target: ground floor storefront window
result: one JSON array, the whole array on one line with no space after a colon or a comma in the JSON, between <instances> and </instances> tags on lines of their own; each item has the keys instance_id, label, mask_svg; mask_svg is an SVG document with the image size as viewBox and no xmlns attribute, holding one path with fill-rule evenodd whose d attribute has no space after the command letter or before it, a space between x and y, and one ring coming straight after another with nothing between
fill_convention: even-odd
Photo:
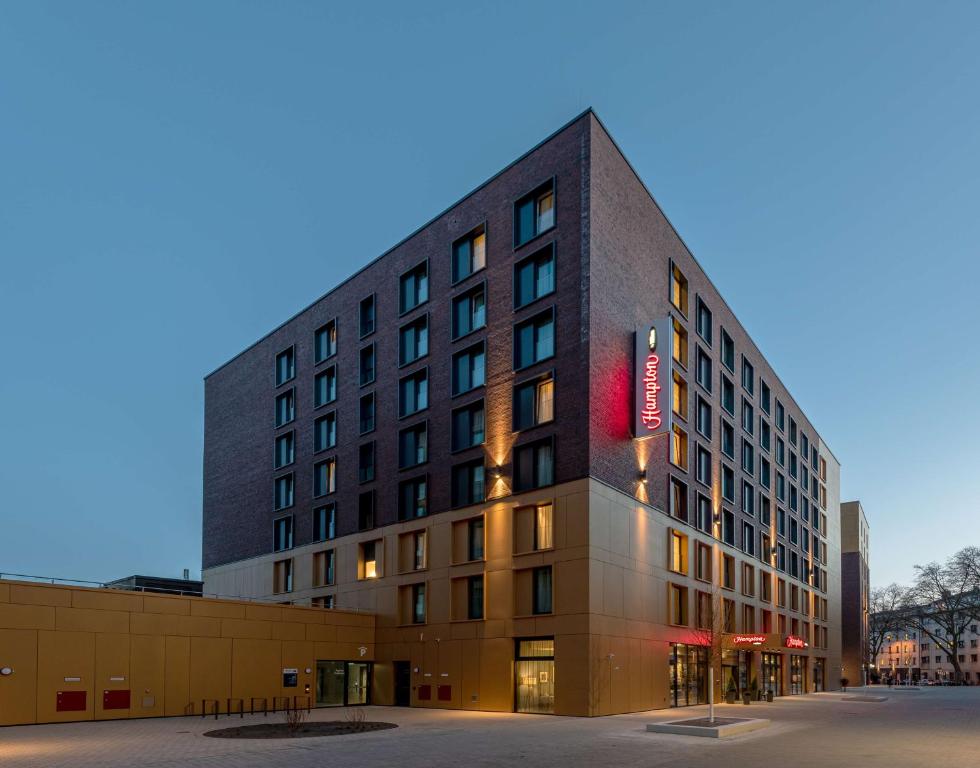
<instances>
[{"instance_id":1,"label":"ground floor storefront window","mask_svg":"<svg viewBox=\"0 0 980 768\"><path fill-rule=\"evenodd\" d=\"M761 670L760 689L764 692L772 692L774 696L782 695L782 658L780 654L763 652L761 655Z\"/></svg>"},{"instance_id":2,"label":"ground floor storefront window","mask_svg":"<svg viewBox=\"0 0 980 768\"><path fill-rule=\"evenodd\" d=\"M790 689L789 691L791 695L798 695L806 692L806 658L799 655L790 655Z\"/></svg>"},{"instance_id":3,"label":"ground floor storefront window","mask_svg":"<svg viewBox=\"0 0 980 768\"><path fill-rule=\"evenodd\" d=\"M744 651L730 650L724 650L722 656L722 694L726 693L733 688L736 692L736 696L741 697L742 693L748 690L749 658L750 654Z\"/></svg>"},{"instance_id":4,"label":"ground floor storefront window","mask_svg":"<svg viewBox=\"0 0 980 768\"><path fill-rule=\"evenodd\" d=\"M707 683L708 647L679 643L671 643L669 652L670 678L670 707L688 706L707 703Z\"/></svg>"},{"instance_id":5,"label":"ground floor storefront window","mask_svg":"<svg viewBox=\"0 0 980 768\"><path fill-rule=\"evenodd\" d=\"M363 662L331 661L317 661L316 688L316 706L348 706L360 704L368 704L370 700L371 663Z\"/></svg>"},{"instance_id":6,"label":"ground floor storefront window","mask_svg":"<svg viewBox=\"0 0 980 768\"><path fill-rule=\"evenodd\" d=\"M517 639L516 643L515 666L515 711L525 713L553 714L554 710L555 684L554 638Z\"/></svg>"}]
</instances>

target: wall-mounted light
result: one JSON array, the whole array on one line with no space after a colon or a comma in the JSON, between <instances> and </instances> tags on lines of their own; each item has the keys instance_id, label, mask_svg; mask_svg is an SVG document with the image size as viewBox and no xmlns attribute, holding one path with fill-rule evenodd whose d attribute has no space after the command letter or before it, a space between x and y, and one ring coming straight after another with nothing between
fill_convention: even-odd
<instances>
[{"instance_id":1,"label":"wall-mounted light","mask_svg":"<svg viewBox=\"0 0 980 768\"><path fill-rule=\"evenodd\" d=\"M496 466L491 470L492 477L496 480L500 480L502 477L502 472L500 467Z\"/></svg>"},{"instance_id":2,"label":"wall-mounted light","mask_svg":"<svg viewBox=\"0 0 980 768\"><path fill-rule=\"evenodd\" d=\"M638 471L638 480L642 483L646 483L647 479L647 472L645 468Z\"/></svg>"}]
</instances>

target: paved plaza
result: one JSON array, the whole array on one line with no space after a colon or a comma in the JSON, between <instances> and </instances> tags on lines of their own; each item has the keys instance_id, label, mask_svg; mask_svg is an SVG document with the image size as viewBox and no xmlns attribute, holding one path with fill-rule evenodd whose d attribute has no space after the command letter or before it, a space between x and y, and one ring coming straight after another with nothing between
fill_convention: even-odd
<instances>
[{"instance_id":1,"label":"paved plaza","mask_svg":"<svg viewBox=\"0 0 980 768\"><path fill-rule=\"evenodd\" d=\"M873 694L888 697L884 703L849 699L852 694L831 693L778 699L771 704L718 706L720 716L759 716L773 721L767 730L721 740L647 733L647 722L706 715L706 706L593 719L376 707L367 707L367 719L398 723L397 729L347 736L265 741L214 739L201 736L207 730L242 723L239 719L180 718L12 727L0 729L0 766L12 768L112 768L192 766L215 768L281 765L296 768L335 766L425 768L517 765L570 768L605 765L686 768L734 768L765 765L917 767L933 764L980 765L980 688L874 689ZM318 720L343 719L343 710L317 710L312 717ZM244 723L262 721L262 717L246 717ZM860 699L872 691L854 692Z\"/></svg>"}]
</instances>

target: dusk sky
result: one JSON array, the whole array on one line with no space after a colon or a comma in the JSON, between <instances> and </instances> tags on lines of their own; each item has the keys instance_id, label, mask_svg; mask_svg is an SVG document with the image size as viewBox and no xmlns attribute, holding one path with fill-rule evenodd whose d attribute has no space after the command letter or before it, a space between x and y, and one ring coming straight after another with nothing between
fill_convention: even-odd
<instances>
[{"instance_id":1,"label":"dusk sky","mask_svg":"<svg viewBox=\"0 0 980 768\"><path fill-rule=\"evenodd\" d=\"M134 574L173 575L200 569L204 376L592 105L684 239L842 464L842 499L861 499L871 525L873 584L910 580L913 567L978 542L980 358L976 355L980 276L980 3L875 2L780 3L603 3L594 7L567 1L554 3L0 2L0 442L0 572L101 580Z\"/></svg>"}]
</instances>

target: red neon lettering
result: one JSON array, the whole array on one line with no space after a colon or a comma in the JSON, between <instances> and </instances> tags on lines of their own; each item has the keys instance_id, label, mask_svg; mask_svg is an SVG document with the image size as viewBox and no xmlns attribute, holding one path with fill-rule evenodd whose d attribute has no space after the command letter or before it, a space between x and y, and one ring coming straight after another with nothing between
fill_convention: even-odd
<instances>
[{"instance_id":1,"label":"red neon lettering","mask_svg":"<svg viewBox=\"0 0 980 768\"><path fill-rule=\"evenodd\" d=\"M645 374L642 380L644 388L644 402L640 414L641 421L645 424L648 430L656 430L662 423L662 419L659 401L659 393L661 389L659 382L659 356L652 353L648 356L645 366Z\"/></svg>"},{"instance_id":2,"label":"red neon lettering","mask_svg":"<svg viewBox=\"0 0 980 768\"><path fill-rule=\"evenodd\" d=\"M766 635L735 635L733 639L733 644L764 644L766 640Z\"/></svg>"},{"instance_id":3,"label":"red neon lettering","mask_svg":"<svg viewBox=\"0 0 980 768\"><path fill-rule=\"evenodd\" d=\"M785 640L785 647L789 648L802 649L807 647L807 643L801 638L794 636L787 636Z\"/></svg>"}]
</instances>

